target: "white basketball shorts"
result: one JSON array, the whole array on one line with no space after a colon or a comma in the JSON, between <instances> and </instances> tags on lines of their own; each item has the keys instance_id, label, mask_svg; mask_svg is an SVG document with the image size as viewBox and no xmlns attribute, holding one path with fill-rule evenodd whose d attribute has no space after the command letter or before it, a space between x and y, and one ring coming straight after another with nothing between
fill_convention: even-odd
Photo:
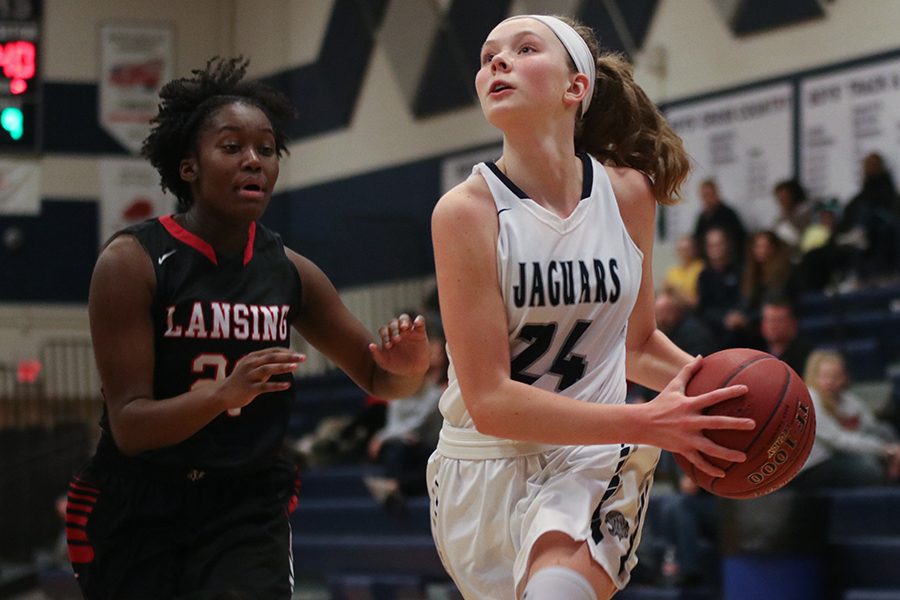
<instances>
[{"instance_id":1,"label":"white basketball shorts","mask_svg":"<svg viewBox=\"0 0 900 600\"><path fill-rule=\"evenodd\" d=\"M504 458L472 459L450 458L437 451L431 456L427 471L431 508L432 532L443 564L464 597L471 600L513 600L519 597L524 587L531 549L542 534L553 531L565 533L576 541L586 541L594 560L603 567L618 588L626 586L637 560L636 555L659 451L656 447L631 445L608 445L604 446L564 446L538 453Z\"/></svg>"}]
</instances>

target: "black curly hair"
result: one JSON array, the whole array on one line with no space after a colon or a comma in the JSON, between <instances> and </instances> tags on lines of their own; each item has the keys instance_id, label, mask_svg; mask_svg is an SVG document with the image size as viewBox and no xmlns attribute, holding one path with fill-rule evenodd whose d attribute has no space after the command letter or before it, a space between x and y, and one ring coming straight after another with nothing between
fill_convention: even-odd
<instances>
[{"instance_id":1,"label":"black curly hair","mask_svg":"<svg viewBox=\"0 0 900 600\"><path fill-rule=\"evenodd\" d=\"M171 191L178 200L177 212L186 212L193 202L190 187L180 176L180 162L194 151L199 133L220 107L237 102L248 103L262 110L272 124L278 158L288 152L285 126L296 115L296 111L286 96L277 90L259 81L243 81L249 61L241 56L231 58L214 57L207 62L205 69L193 69L191 77L175 79L162 86L157 114L151 121L153 128L142 144L142 155L147 158L160 174L162 189Z\"/></svg>"}]
</instances>

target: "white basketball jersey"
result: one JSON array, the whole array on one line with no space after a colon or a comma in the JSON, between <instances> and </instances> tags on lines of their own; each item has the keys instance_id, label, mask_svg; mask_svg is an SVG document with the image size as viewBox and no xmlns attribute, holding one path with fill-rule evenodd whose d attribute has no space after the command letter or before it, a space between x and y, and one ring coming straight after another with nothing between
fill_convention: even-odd
<instances>
[{"instance_id":1,"label":"white basketball jersey","mask_svg":"<svg viewBox=\"0 0 900 600\"><path fill-rule=\"evenodd\" d=\"M573 213L564 220L530 199L492 163L480 163L472 170L486 180L496 205L499 224L497 251L499 281L507 312L512 379L584 401L603 403L622 403L625 399L625 340L628 320L640 287L643 255L626 230L605 168L585 153L582 199ZM451 359L449 386L439 404L449 428L469 429L468 435L478 435L463 402ZM484 436L482 447L490 445L491 436Z\"/></svg>"}]
</instances>

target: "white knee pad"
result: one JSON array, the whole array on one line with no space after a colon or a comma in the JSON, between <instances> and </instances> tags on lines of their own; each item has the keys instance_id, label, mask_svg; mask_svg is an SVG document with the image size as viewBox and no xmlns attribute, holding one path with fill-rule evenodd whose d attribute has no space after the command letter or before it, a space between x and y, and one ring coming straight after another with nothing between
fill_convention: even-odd
<instances>
[{"instance_id":1,"label":"white knee pad","mask_svg":"<svg viewBox=\"0 0 900 600\"><path fill-rule=\"evenodd\" d=\"M597 597L591 585L583 575L576 571L566 567L555 566L543 568L537 571L528 582L523 593L522 600L557 600L561 599L572 600L597 600Z\"/></svg>"}]
</instances>

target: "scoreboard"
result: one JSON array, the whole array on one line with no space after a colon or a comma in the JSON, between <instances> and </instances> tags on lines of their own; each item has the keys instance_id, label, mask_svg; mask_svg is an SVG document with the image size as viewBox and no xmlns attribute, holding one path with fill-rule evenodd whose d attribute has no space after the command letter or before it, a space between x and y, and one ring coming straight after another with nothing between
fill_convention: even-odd
<instances>
[{"instance_id":1,"label":"scoreboard","mask_svg":"<svg viewBox=\"0 0 900 600\"><path fill-rule=\"evenodd\" d=\"M35 152L39 150L39 125L42 94L40 72L42 64L41 44L42 0L0 0L0 152Z\"/></svg>"}]
</instances>

